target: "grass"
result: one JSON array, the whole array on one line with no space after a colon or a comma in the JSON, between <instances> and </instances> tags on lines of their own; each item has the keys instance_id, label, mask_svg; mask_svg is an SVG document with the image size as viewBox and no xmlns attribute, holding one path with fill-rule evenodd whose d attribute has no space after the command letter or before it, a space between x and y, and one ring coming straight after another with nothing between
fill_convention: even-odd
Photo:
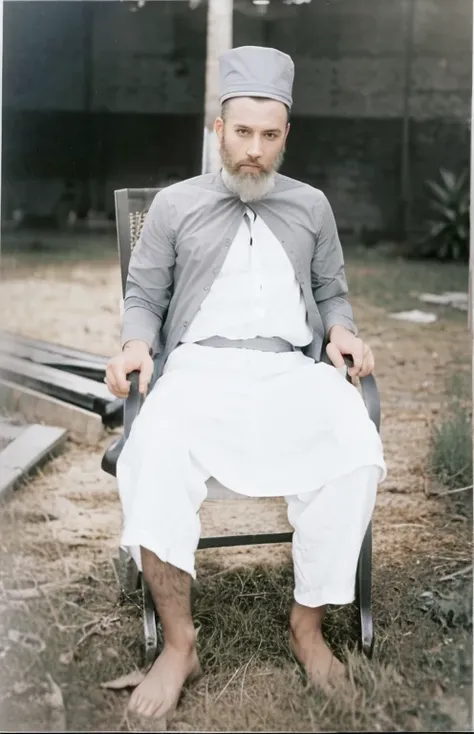
<instances>
[{"instance_id":1,"label":"grass","mask_svg":"<svg viewBox=\"0 0 474 734\"><path fill-rule=\"evenodd\" d=\"M194 587L193 605L204 677L187 689L167 730L176 731L468 731L467 694L472 676L469 660L471 616L442 615L426 595L429 579L417 566L402 570L388 567L376 569L375 617L378 624L374 659L369 661L357 651L357 616L355 607L330 609L325 630L328 640L347 665L350 681L336 696L326 696L309 688L289 652L287 622L293 587L292 569L287 566L272 568L245 568L223 572L206 565ZM14 703L21 707L29 697L28 712L33 716L37 697L46 696L45 670L64 690L68 730L138 730L124 714L127 698L126 692L100 690L100 683L130 672L140 663L142 634L139 596L120 599L111 565L103 564L93 569L90 575L50 590L26 609L11 611L10 623L16 630L29 629L30 647L8 653L9 685L19 678L25 694L8 703L0 718L3 727L15 718ZM141 730L155 731L153 725L140 723ZM44 649L38 653L38 640L44 641Z\"/></svg>"},{"instance_id":2,"label":"grass","mask_svg":"<svg viewBox=\"0 0 474 734\"><path fill-rule=\"evenodd\" d=\"M426 307L417 298L422 283L423 291L437 293L447 290L467 292L468 268L466 264L437 262L433 260L409 260L358 246L348 246L344 252L350 292L352 296L366 298L375 305L393 309ZM16 265L26 266L39 263L43 265L102 260L115 260L117 256L115 231L109 229L102 232L73 231L69 232L11 231L3 233L1 253L7 267L12 259ZM457 317L465 318L465 314L450 309Z\"/></svg>"},{"instance_id":3,"label":"grass","mask_svg":"<svg viewBox=\"0 0 474 734\"><path fill-rule=\"evenodd\" d=\"M67 232L49 231L51 232L21 230L2 233L1 254L6 269L19 266L28 267L37 266L81 264L85 262L108 261L115 259L118 264L117 247L115 231L110 229L100 232L75 231Z\"/></svg>"},{"instance_id":4,"label":"grass","mask_svg":"<svg viewBox=\"0 0 474 734\"><path fill-rule=\"evenodd\" d=\"M442 263L431 260L407 260L400 257L388 256L379 252L355 247L346 251L345 255L348 284L351 296L365 299L373 305L396 311L416 309L448 313L457 319L467 320L467 313L424 303L418 300L418 295L423 292L440 293L447 291L467 292L468 284L468 268L467 264L451 263Z\"/></svg>"},{"instance_id":5,"label":"grass","mask_svg":"<svg viewBox=\"0 0 474 734\"><path fill-rule=\"evenodd\" d=\"M349 684L335 699L309 689L288 648L287 618L292 599L293 576L291 567L246 567L228 572L203 561L192 596L204 677L187 689L168 729L179 731L470 731L472 668L472 585L469 571L471 534L465 506L470 493L464 492L437 499L426 497L419 491L419 508L424 513L427 503L443 503L444 512L426 518L433 539L428 556L401 542L402 562L380 550L374 559L374 612L376 641L373 660L367 661L357 650L357 613L355 607L333 608L328 613L325 630L328 640L349 668ZM76 548L49 538L47 517L39 527L23 514L15 530L15 519L4 514L11 527L0 543L0 582L8 586L49 581L36 598L14 599L0 586L0 729L51 731L48 674L62 687L68 730L93 731L133 730L139 727L124 716L129 691L105 691L99 684L127 673L141 664L143 634L140 595L120 600L112 564L92 563L89 574L75 577L66 573L76 553L89 559L95 553L78 534ZM370 257L348 253L347 271L352 294L375 305L392 310L421 307L412 292L466 289L467 269L456 265L397 261L370 253ZM405 494L385 495L395 526L388 531L400 537L397 521L405 518ZM461 406L468 398L461 384L468 370L459 370L458 377L446 384L446 394L458 395ZM407 443L407 474L416 466ZM426 329L420 328L419 342L413 341L413 348L422 347ZM74 482L74 474L63 474L65 487ZM465 314L446 310L452 318L465 320ZM38 636L18 642L17 632ZM415 383L404 385L414 400Z\"/></svg>"},{"instance_id":6,"label":"grass","mask_svg":"<svg viewBox=\"0 0 474 734\"><path fill-rule=\"evenodd\" d=\"M472 462L472 423L470 414L466 408L459 407L440 425L435 427L433 431L431 461L431 471L443 484L452 489L466 487L472 484L473 469Z\"/></svg>"},{"instance_id":7,"label":"grass","mask_svg":"<svg viewBox=\"0 0 474 734\"><path fill-rule=\"evenodd\" d=\"M460 371L448 376L446 388L445 404L440 423L433 427L431 443L430 462L430 471L441 483L452 489L472 486L473 480L473 440L472 405L468 380L469 374L465 371Z\"/></svg>"}]
</instances>

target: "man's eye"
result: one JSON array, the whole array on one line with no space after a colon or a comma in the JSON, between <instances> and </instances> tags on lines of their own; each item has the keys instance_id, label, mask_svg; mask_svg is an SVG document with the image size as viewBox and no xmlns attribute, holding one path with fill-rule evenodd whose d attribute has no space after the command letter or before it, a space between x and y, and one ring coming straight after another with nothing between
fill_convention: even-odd
<instances>
[{"instance_id":1,"label":"man's eye","mask_svg":"<svg viewBox=\"0 0 474 734\"><path fill-rule=\"evenodd\" d=\"M247 130L240 128L237 131L237 132L239 135L243 135L247 134Z\"/></svg>"},{"instance_id":2,"label":"man's eye","mask_svg":"<svg viewBox=\"0 0 474 734\"><path fill-rule=\"evenodd\" d=\"M268 139L273 140L277 137L275 133L267 133L266 136Z\"/></svg>"}]
</instances>

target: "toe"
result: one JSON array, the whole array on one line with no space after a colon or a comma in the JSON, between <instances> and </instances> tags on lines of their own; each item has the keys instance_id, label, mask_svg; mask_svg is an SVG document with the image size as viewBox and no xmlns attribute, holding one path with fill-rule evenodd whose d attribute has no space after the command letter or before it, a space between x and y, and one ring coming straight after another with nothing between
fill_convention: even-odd
<instances>
[{"instance_id":1,"label":"toe","mask_svg":"<svg viewBox=\"0 0 474 734\"><path fill-rule=\"evenodd\" d=\"M165 708L163 704L161 703L156 704L156 703L151 707L150 711L149 716L155 719L161 718L165 713Z\"/></svg>"},{"instance_id":2,"label":"toe","mask_svg":"<svg viewBox=\"0 0 474 734\"><path fill-rule=\"evenodd\" d=\"M337 681L342 679L346 677L346 669L342 662L340 661L333 655L332 657L328 675L329 678Z\"/></svg>"},{"instance_id":3,"label":"toe","mask_svg":"<svg viewBox=\"0 0 474 734\"><path fill-rule=\"evenodd\" d=\"M136 698L135 704L133 710L135 714L143 715L146 710L147 706L147 702L140 696Z\"/></svg>"},{"instance_id":4,"label":"toe","mask_svg":"<svg viewBox=\"0 0 474 734\"><path fill-rule=\"evenodd\" d=\"M136 693L135 690L131 695L128 703L128 707L127 707L130 712L135 711L139 698Z\"/></svg>"},{"instance_id":5,"label":"toe","mask_svg":"<svg viewBox=\"0 0 474 734\"><path fill-rule=\"evenodd\" d=\"M139 696L136 701L133 711L137 714L141 716L148 716L147 712L151 707L150 703L145 697Z\"/></svg>"},{"instance_id":6,"label":"toe","mask_svg":"<svg viewBox=\"0 0 474 734\"><path fill-rule=\"evenodd\" d=\"M157 707L155 703L153 702L148 702L146 706L144 707L142 715L148 718L154 718L155 714L155 712L159 706Z\"/></svg>"}]
</instances>

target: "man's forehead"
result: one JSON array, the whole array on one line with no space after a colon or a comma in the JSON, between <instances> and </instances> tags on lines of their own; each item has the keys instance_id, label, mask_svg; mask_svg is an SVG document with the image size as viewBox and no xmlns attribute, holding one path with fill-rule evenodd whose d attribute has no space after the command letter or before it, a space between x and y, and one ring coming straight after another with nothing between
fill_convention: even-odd
<instances>
[{"instance_id":1,"label":"man's forehead","mask_svg":"<svg viewBox=\"0 0 474 734\"><path fill-rule=\"evenodd\" d=\"M248 97L237 97L228 101L226 118L230 123L262 128L282 128L286 126L287 120L287 112L284 104L275 100L269 99L256 99Z\"/></svg>"}]
</instances>

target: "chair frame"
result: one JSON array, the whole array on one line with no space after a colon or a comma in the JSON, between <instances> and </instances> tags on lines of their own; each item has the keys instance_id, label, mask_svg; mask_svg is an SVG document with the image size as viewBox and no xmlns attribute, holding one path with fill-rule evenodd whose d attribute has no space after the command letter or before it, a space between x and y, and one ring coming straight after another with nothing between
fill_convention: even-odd
<instances>
[{"instance_id":1,"label":"chair frame","mask_svg":"<svg viewBox=\"0 0 474 734\"><path fill-rule=\"evenodd\" d=\"M160 188L134 188L115 190L115 203L118 251L123 295L125 295L126 283L130 258L134 243L131 234L131 219L138 213L143 217ZM122 591L127 595L141 589L143 603L144 649L145 664L150 665L155 659L158 648L157 615L150 590L143 576L130 556L120 547L116 566ZM360 635L359 646L368 658L372 657L374 642L374 628L372 616L372 522L370 522L363 541L358 561L355 594L359 612ZM117 459L144 401L138 390L139 372L134 372L129 375L131 386L129 395L124 404L124 430L122 436L107 449L102 460L102 469L115 477ZM247 534L201 538L197 549L203 549L292 542L293 532ZM360 379L361 392L370 417L380 432L380 402L377 386L373 374Z\"/></svg>"}]
</instances>

